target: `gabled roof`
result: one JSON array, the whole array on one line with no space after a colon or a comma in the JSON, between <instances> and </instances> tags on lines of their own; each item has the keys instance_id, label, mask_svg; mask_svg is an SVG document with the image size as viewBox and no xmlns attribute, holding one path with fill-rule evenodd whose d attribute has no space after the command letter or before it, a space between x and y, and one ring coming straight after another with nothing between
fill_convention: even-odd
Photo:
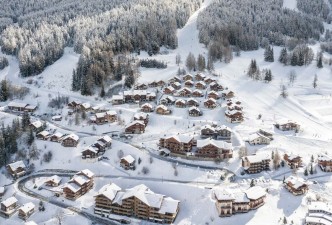
<instances>
[{"instance_id":1,"label":"gabled roof","mask_svg":"<svg viewBox=\"0 0 332 225\"><path fill-rule=\"evenodd\" d=\"M76 134L72 133L73 134L70 134L63 138L65 139L62 140L65 140L69 138L74 140L77 141L79 140L79 138Z\"/></svg>"},{"instance_id":2,"label":"gabled roof","mask_svg":"<svg viewBox=\"0 0 332 225\"><path fill-rule=\"evenodd\" d=\"M168 139L173 138L179 142L184 143L189 143L193 138L193 137L186 135L182 135L182 134L180 135L174 135L167 138L165 139Z\"/></svg>"},{"instance_id":3,"label":"gabled roof","mask_svg":"<svg viewBox=\"0 0 332 225\"><path fill-rule=\"evenodd\" d=\"M151 104L149 103L144 103L141 107L141 108L146 107L153 108Z\"/></svg>"},{"instance_id":4,"label":"gabled roof","mask_svg":"<svg viewBox=\"0 0 332 225\"><path fill-rule=\"evenodd\" d=\"M20 168L26 169L26 167L23 161L16 161L16 162L9 164L8 163L8 167L10 167L12 171L16 171L19 167Z\"/></svg>"},{"instance_id":5,"label":"gabled roof","mask_svg":"<svg viewBox=\"0 0 332 225\"><path fill-rule=\"evenodd\" d=\"M332 157L328 155L324 154L320 154L318 157L318 160L321 161L332 161Z\"/></svg>"},{"instance_id":6,"label":"gabled roof","mask_svg":"<svg viewBox=\"0 0 332 225\"><path fill-rule=\"evenodd\" d=\"M88 178L91 179L94 175L94 173L88 169L83 169L85 170L82 170L76 174L82 174Z\"/></svg>"},{"instance_id":7,"label":"gabled roof","mask_svg":"<svg viewBox=\"0 0 332 225\"><path fill-rule=\"evenodd\" d=\"M38 120L39 121L36 121L30 124L31 125L37 128L38 128L42 127L43 123L42 122Z\"/></svg>"},{"instance_id":8,"label":"gabled roof","mask_svg":"<svg viewBox=\"0 0 332 225\"><path fill-rule=\"evenodd\" d=\"M134 114L134 119L141 119L142 117L143 120L148 118L148 114L143 112L139 112Z\"/></svg>"},{"instance_id":9,"label":"gabled roof","mask_svg":"<svg viewBox=\"0 0 332 225\"><path fill-rule=\"evenodd\" d=\"M271 160L270 156L268 155L270 154L258 154L256 155L251 155L243 157L242 159L246 159L244 158L248 159L249 162L252 163L262 162L264 160Z\"/></svg>"},{"instance_id":10,"label":"gabled roof","mask_svg":"<svg viewBox=\"0 0 332 225\"><path fill-rule=\"evenodd\" d=\"M145 125L144 121L138 120L134 120L136 121L133 121L126 125L126 128L130 127L137 124L145 126Z\"/></svg>"},{"instance_id":11,"label":"gabled roof","mask_svg":"<svg viewBox=\"0 0 332 225\"><path fill-rule=\"evenodd\" d=\"M89 151L96 153L98 153L98 148L91 146L89 146L82 151L82 152Z\"/></svg>"},{"instance_id":12,"label":"gabled roof","mask_svg":"<svg viewBox=\"0 0 332 225\"><path fill-rule=\"evenodd\" d=\"M211 126L212 125L206 124L208 125L204 125L201 129L201 130L206 129L210 129L208 130L214 131L217 129Z\"/></svg>"},{"instance_id":13,"label":"gabled roof","mask_svg":"<svg viewBox=\"0 0 332 225\"><path fill-rule=\"evenodd\" d=\"M186 104L186 101L183 99L177 99L175 103L176 104L180 103L185 104Z\"/></svg>"},{"instance_id":14,"label":"gabled roof","mask_svg":"<svg viewBox=\"0 0 332 225\"><path fill-rule=\"evenodd\" d=\"M125 193L122 198L122 199L126 199L131 197L135 197L137 198L148 206L156 208L160 208L161 204L163 200L163 195L159 194L156 194L149 189L148 187L143 184L139 185L138 185L130 189L127 189Z\"/></svg>"},{"instance_id":15,"label":"gabled roof","mask_svg":"<svg viewBox=\"0 0 332 225\"><path fill-rule=\"evenodd\" d=\"M261 134L256 132L257 133L250 134L248 138L249 141L254 141L256 139L261 137L266 139L270 139L270 138L265 136Z\"/></svg>"},{"instance_id":16,"label":"gabled roof","mask_svg":"<svg viewBox=\"0 0 332 225\"><path fill-rule=\"evenodd\" d=\"M110 200L113 201L118 191L121 191L121 188L115 184L113 183L109 184L107 184L102 187L98 193L97 196L102 195L103 195Z\"/></svg>"},{"instance_id":17,"label":"gabled roof","mask_svg":"<svg viewBox=\"0 0 332 225\"><path fill-rule=\"evenodd\" d=\"M112 98L112 100L123 100L124 98L124 96L122 95L113 95Z\"/></svg>"},{"instance_id":18,"label":"gabled roof","mask_svg":"<svg viewBox=\"0 0 332 225\"><path fill-rule=\"evenodd\" d=\"M25 103L11 102L10 102L8 105L10 107L24 108L29 104Z\"/></svg>"},{"instance_id":19,"label":"gabled roof","mask_svg":"<svg viewBox=\"0 0 332 225\"><path fill-rule=\"evenodd\" d=\"M208 145L212 145L218 148L223 149L232 149L232 145L233 144L222 141L219 141L210 139L206 139L202 140L197 140L197 146L198 148L202 148Z\"/></svg>"},{"instance_id":20,"label":"gabled roof","mask_svg":"<svg viewBox=\"0 0 332 225\"><path fill-rule=\"evenodd\" d=\"M23 224L25 225L39 225L33 221L29 221L25 223Z\"/></svg>"},{"instance_id":21,"label":"gabled roof","mask_svg":"<svg viewBox=\"0 0 332 225\"><path fill-rule=\"evenodd\" d=\"M105 113L108 115L114 116L117 115L117 112L113 110L110 110Z\"/></svg>"},{"instance_id":22,"label":"gabled roof","mask_svg":"<svg viewBox=\"0 0 332 225\"><path fill-rule=\"evenodd\" d=\"M129 155L126 156L121 158L121 160L125 160L126 161L130 164L134 162L135 160L133 156Z\"/></svg>"},{"instance_id":23,"label":"gabled roof","mask_svg":"<svg viewBox=\"0 0 332 225\"><path fill-rule=\"evenodd\" d=\"M47 180L48 181L50 181L56 183L60 183L62 179L62 178L56 175L54 175Z\"/></svg>"},{"instance_id":24,"label":"gabled roof","mask_svg":"<svg viewBox=\"0 0 332 225\"><path fill-rule=\"evenodd\" d=\"M162 109L165 111L169 110L168 109L165 105L159 105L155 108L157 109L161 108Z\"/></svg>"},{"instance_id":25,"label":"gabled roof","mask_svg":"<svg viewBox=\"0 0 332 225\"><path fill-rule=\"evenodd\" d=\"M86 102L82 104L81 103L82 107L86 109L91 108L91 104L88 102Z\"/></svg>"},{"instance_id":26,"label":"gabled roof","mask_svg":"<svg viewBox=\"0 0 332 225\"><path fill-rule=\"evenodd\" d=\"M37 135L41 135L41 136L45 137L51 134L47 131L45 130L43 131L38 133Z\"/></svg>"},{"instance_id":27,"label":"gabled roof","mask_svg":"<svg viewBox=\"0 0 332 225\"><path fill-rule=\"evenodd\" d=\"M245 191L245 192L247 196L247 198L251 199L252 200L256 200L265 196L266 196L266 191L260 186L254 186L252 187L251 187Z\"/></svg>"},{"instance_id":28,"label":"gabled roof","mask_svg":"<svg viewBox=\"0 0 332 225\"><path fill-rule=\"evenodd\" d=\"M81 188L80 186L75 183L71 182L72 183L67 183L64 187L64 188L68 188L69 189L73 192L75 193L79 191Z\"/></svg>"},{"instance_id":29,"label":"gabled roof","mask_svg":"<svg viewBox=\"0 0 332 225\"><path fill-rule=\"evenodd\" d=\"M167 89L165 88L169 89L171 91L175 91L175 89L171 86L167 86L167 87L164 88Z\"/></svg>"},{"instance_id":30,"label":"gabled roof","mask_svg":"<svg viewBox=\"0 0 332 225\"><path fill-rule=\"evenodd\" d=\"M201 111L198 107L194 106L193 106L188 109L189 113L190 111L194 111L201 112Z\"/></svg>"},{"instance_id":31,"label":"gabled roof","mask_svg":"<svg viewBox=\"0 0 332 225\"><path fill-rule=\"evenodd\" d=\"M108 143L112 142L112 138L108 135L105 135L103 136L99 139L97 140L103 141L107 143Z\"/></svg>"},{"instance_id":32,"label":"gabled roof","mask_svg":"<svg viewBox=\"0 0 332 225\"><path fill-rule=\"evenodd\" d=\"M199 102L194 98L190 98L186 101L190 102L188 101L193 101L197 103Z\"/></svg>"},{"instance_id":33,"label":"gabled roof","mask_svg":"<svg viewBox=\"0 0 332 225\"><path fill-rule=\"evenodd\" d=\"M18 209L21 210L25 213L27 214L28 213L35 208L35 206L32 202L28 202L30 203L27 203L23 205Z\"/></svg>"},{"instance_id":34,"label":"gabled roof","mask_svg":"<svg viewBox=\"0 0 332 225\"><path fill-rule=\"evenodd\" d=\"M204 101L205 102L211 102L216 103L216 100L213 98L209 98Z\"/></svg>"},{"instance_id":35,"label":"gabled roof","mask_svg":"<svg viewBox=\"0 0 332 225\"><path fill-rule=\"evenodd\" d=\"M167 197L163 199L162 203L158 212L162 214L171 213L176 213L178 208L179 202L178 200L175 200L170 197Z\"/></svg>"},{"instance_id":36,"label":"gabled roof","mask_svg":"<svg viewBox=\"0 0 332 225\"><path fill-rule=\"evenodd\" d=\"M223 130L227 130L231 132L232 131L231 128L230 128L225 125L222 125L218 126L215 128L217 132L218 131Z\"/></svg>"},{"instance_id":37,"label":"gabled roof","mask_svg":"<svg viewBox=\"0 0 332 225\"><path fill-rule=\"evenodd\" d=\"M224 189L216 189L214 192L216 199L221 201L234 200L235 198L233 194L230 190Z\"/></svg>"},{"instance_id":38,"label":"gabled roof","mask_svg":"<svg viewBox=\"0 0 332 225\"><path fill-rule=\"evenodd\" d=\"M300 188L301 186L306 185L306 184L303 178L293 176L289 176L289 177L285 179L285 183L288 184L289 184L296 189Z\"/></svg>"},{"instance_id":39,"label":"gabled roof","mask_svg":"<svg viewBox=\"0 0 332 225\"><path fill-rule=\"evenodd\" d=\"M10 197L0 203L2 204L6 207L8 207L15 203L19 202L18 201L15 197L11 196L13 197Z\"/></svg>"},{"instance_id":40,"label":"gabled roof","mask_svg":"<svg viewBox=\"0 0 332 225\"><path fill-rule=\"evenodd\" d=\"M59 132L57 132L53 134L52 137L55 137L60 138L64 136L65 135Z\"/></svg>"}]
</instances>

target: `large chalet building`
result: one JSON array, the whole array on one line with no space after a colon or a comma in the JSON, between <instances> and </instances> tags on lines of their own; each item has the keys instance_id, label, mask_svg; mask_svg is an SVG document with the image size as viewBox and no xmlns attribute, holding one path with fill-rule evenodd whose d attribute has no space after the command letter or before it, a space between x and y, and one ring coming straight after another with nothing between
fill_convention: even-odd
<instances>
[{"instance_id":1,"label":"large chalet building","mask_svg":"<svg viewBox=\"0 0 332 225\"><path fill-rule=\"evenodd\" d=\"M270 169L270 165L271 157L267 154L262 154L258 155L254 155L246 156L242 157L242 166L244 170L245 171L250 174L257 173L259 173L265 170L269 170Z\"/></svg>"},{"instance_id":2,"label":"large chalet building","mask_svg":"<svg viewBox=\"0 0 332 225\"><path fill-rule=\"evenodd\" d=\"M206 140L197 140L197 149L195 153L197 157L207 158L222 159L232 158L233 154L233 150L232 145L233 144L222 141L218 141L209 139L204 139Z\"/></svg>"},{"instance_id":3,"label":"large chalet building","mask_svg":"<svg viewBox=\"0 0 332 225\"><path fill-rule=\"evenodd\" d=\"M144 122L145 121L135 120L133 121L127 125L126 125L125 129L125 133L130 134L140 134L145 132L145 128L146 126Z\"/></svg>"},{"instance_id":4,"label":"large chalet building","mask_svg":"<svg viewBox=\"0 0 332 225\"><path fill-rule=\"evenodd\" d=\"M332 172L332 157L329 156L325 154L320 154L322 155L319 155L317 159L319 167L320 167L322 171L327 172Z\"/></svg>"},{"instance_id":5,"label":"large chalet building","mask_svg":"<svg viewBox=\"0 0 332 225\"><path fill-rule=\"evenodd\" d=\"M300 155L288 154L284 154L284 160L289 167L293 169L293 168L297 168L301 166L302 164L302 157L298 156Z\"/></svg>"},{"instance_id":6,"label":"large chalet building","mask_svg":"<svg viewBox=\"0 0 332 225\"><path fill-rule=\"evenodd\" d=\"M232 134L232 130L228 127L224 125L218 126L217 126L206 125L201 128L201 137L204 138L212 138L217 140L221 140L230 141Z\"/></svg>"},{"instance_id":7,"label":"large chalet building","mask_svg":"<svg viewBox=\"0 0 332 225\"><path fill-rule=\"evenodd\" d=\"M68 183L64 185L63 190L64 197L71 200L75 200L80 197L82 196L89 191L93 187L94 183L94 173L87 169L85 169L75 174L72 178L72 179L68 181Z\"/></svg>"},{"instance_id":8,"label":"large chalet building","mask_svg":"<svg viewBox=\"0 0 332 225\"><path fill-rule=\"evenodd\" d=\"M258 208L265 204L266 192L262 187L258 186L251 187L243 192L234 191L230 190L224 190L218 189L214 191L213 196L216 200L216 206L218 213L219 217L227 217L237 213L244 213Z\"/></svg>"},{"instance_id":9,"label":"large chalet building","mask_svg":"<svg viewBox=\"0 0 332 225\"><path fill-rule=\"evenodd\" d=\"M288 131L293 130L297 132L300 130L300 125L296 122L290 120L282 119L280 120L275 123L275 127L280 130L284 131Z\"/></svg>"},{"instance_id":10,"label":"large chalet building","mask_svg":"<svg viewBox=\"0 0 332 225\"><path fill-rule=\"evenodd\" d=\"M0 203L0 215L6 218L8 218L15 213L19 206L18 204L18 200L14 197L12 197L14 196L10 197Z\"/></svg>"},{"instance_id":11,"label":"large chalet building","mask_svg":"<svg viewBox=\"0 0 332 225\"><path fill-rule=\"evenodd\" d=\"M284 185L287 190L294 195L300 195L305 194L308 190L309 189L308 186L302 178L293 176L290 176L284 180Z\"/></svg>"},{"instance_id":12,"label":"large chalet building","mask_svg":"<svg viewBox=\"0 0 332 225\"><path fill-rule=\"evenodd\" d=\"M173 136L172 136L164 138L160 138L159 145L160 147L169 149L171 152L179 154L185 154L191 151L194 145L195 147L196 143L193 137L185 135L175 135Z\"/></svg>"},{"instance_id":13,"label":"large chalet building","mask_svg":"<svg viewBox=\"0 0 332 225\"><path fill-rule=\"evenodd\" d=\"M76 147L78 145L79 141L79 137L75 134L72 133L72 134L65 136L62 140L61 144L65 147Z\"/></svg>"},{"instance_id":14,"label":"large chalet building","mask_svg":"<svg viewBox=\"0 0 332 225\"><path fill-rule=\"evenodd\" d=\"M95 204L94 213L100 215L107 217L111 214L116 214L131 217L136 217L140 219L147 220L156 223L161 223L170 224L174 222L179 211L179 201L163 195L152 192L149 188L142 184L129 189L123 190L118 186L113 183L112 184L108 184L101 188L101 189L95 197Z\"/></svg>"},{"instance_id":15,"label":"large chalet building","mask_svg":"<svg viewBox=\"0 0 332 225\"><path fill-rule=\"evenodd\" d=\"M9 174L14 178L18 178L25 175L27 171L27 168L23 161L17 161L13 163L7 165L6 168Z\"/></svg>"}]
</instances>

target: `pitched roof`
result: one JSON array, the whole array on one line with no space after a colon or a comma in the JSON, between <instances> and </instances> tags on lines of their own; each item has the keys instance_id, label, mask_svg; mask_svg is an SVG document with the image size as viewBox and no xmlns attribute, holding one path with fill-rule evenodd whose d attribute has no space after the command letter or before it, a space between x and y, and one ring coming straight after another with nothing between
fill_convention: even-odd
<instances>
[{"instance_id":1,"label":"pitched roof","mask_svg":"<svg viewBox=\"0 0 332 225\"><path fill-rule=\"evenodd\" d=\"M232 149L232 144L227 142L214 140L210 139L205 139L203 140L197 140L197 147L200 148L204 147L208 145L213 145L217 147L217 148L228 149Z\"/></svg>"},{"instance_id":2,"label":"pitched roof","mask_svg":"<svg viewBox=\"0 0 332 225\"><path fill-rule=\"evenodd\" d=\"M27 203L23 205L18 209L21 210L25 213L27 214L29 212L36 207L35 206L32 202L28 202L30 203Z\"/></svg>"},{"instance_id":3,"label":"pitched roof","mask_svg":"<svg viewBox=\"0 0 332 225\"><path fill-rule=\"evenodd\" d=\"M260 198L265 196L266 195L266 191L260 186L255 186L251 187L245 191L246 194L248 198L252 200L256 200Z\"/></svg>"},{"instance_id":4,"label":"pitched roof","mask_svg":"<svg viewBox=\"0 0 332 225\"><path fill-rule=\"evenodd\" d=\"M170 136L167 138L165 139L173 138L177 140L178 142L185 143L189 143L193 138L193 137L186 135L185 135L179 134L181 135L176 135Z\"/></svg>"},{"instance_id":5,"label":"pitched roof","mask_svg":"<svg viewBox=\"0 0 332 225\"><path fill-rule=\"evenodd\" d=\"M243 157L244 158L249 159L247 160L251 163L255 163L260 162L264 160L269 160L271 159L269 155L270 154L259 154L255 155L251 155Z\"/></svg>"},{"instance_id":6,"label":"pitched roof","mask_svg":"<svg viewBox=\"0 0 332 225\"><path fill-rule=\"evenodd\" d=\"M7 165L11 168L12 171L15 171L19 168L23 168L25 169L26 167L23 161L19 160L21 161L17 161L13 163Z\"/></svg>"},{"instance_id":7,"label":"pitched roof","mask_svg":"<svg viewBox=\"0 0 332 225\"><path fill-rule=\"evenodd\" d=\"M139 119L142 118L143 120L147 118L148 116L148 114L143 112L137 112L139 113L135 113L134 116L135 119Z\"/></svg>"},{"instance_id":8,"label":"pitched roof","mask_svg":"<svg viewBox=\"0 0 332 225\"><path fill-rule=\"evenodd\" d=\"M56 137L59 138L63 137L63 134L59 132L57 132L53 134L52 137Z\"/></svg>"},{"instance_id":9,"label":"pitched roof","mask_svg":"<svg viewBox=\"0 0 332 225\"><path fill-rule=\"evenodd\" d=\"M124 160L131 164L132 163L135 161L134 157L130 155L128 155L126 156L121 158L121 160Z\"/></svg>"},{"instance_id":10,"label":"pitched roof","mask_svg":"<svg viewBox=\"0 0 332 225\"><path fill-rule=\"evenodd\" d=\"M79 140L79 138L76 134L72 133L73 134L70 134L63 138L65 139L62 140L65 140L69 138L74 140L77 141Z\"/></svg>"},{"instance_id":11,"label":"pitched roof","mask_svg":"<svg viewBox=\"0 0 332 225\"><path fill-rule=\"evenodd\" d=\"M36 121L30 124L31 125L37 128L38 128L42 127L43 123L42 122L38 120L39 121Z\"/></svg>"},{"instance_id":12,"label":"pitched roof","mask_svg":"<svg viewBox=\"0 0 332 225\"><path fill-rule=\"evenodd\" d=\"M10 107L14 107L23 108L27 106L29 104L25 103L11 102L7 105Z\"/></svg>"},{"instance_id":13,"label":"pitched roof","mask_svg":"<svg viewBox=\"0 0 332 225\"><path fill-rule=\"evenodd\" d=\"M289 177L285 179L285 183L288 183L286 184L290 183L292 187L293 186L296 189L300 188L301 186L306 185L306 184L303 178L293 176L289 176Z\"/></svg>"},{"instance_id":14,"label":"pitched roof","mask_svg":"<svg viewBox=\"0 0 332 225\"><path fill-rule=\"evenodd\" d=\"M83 169L85 170L82 170L76 174L82 174L86 176L88 178L92 178L94 175L94 173L88 169Z\"/></svg>"},{"instance_id":15,"label":"pitched roof","mask_svg":"<svg viewBox=\"0 0 332 225\"><path fill-rule=\"evenodd\" d=\"M62 179L62 178L56 175L54 175L47 180L47 181L51 181L55 183L60 183Z\"/></svg>"},{"instance_id":16,"label":"pitched roof","mask_svg":"<svg viewBox=\"0 0 332 225\"><path fill-rule=\"evenodd\" d=\"M130 127L137 124L145 126L145 125L144 121L138 120L134 120L136 121L133 121L126 125L126 128Z\"/></svg>"},{"instance_id":17,"label":"pitched roof","mask_svg":"<svg viewBox=\"0 0 332 225\"><path fill-rule=\"evenodd\" d=\"M2 204L6 207L11 206L13 204L18 202L18 201L15 197L11 196L13 197L10 197L0 203Z\"/></svg>"},{"instance_id":18,"label":"pitched roof","mask_svg":"<svg viewBox=\"0 0 332 225\"><path fill-rule=\"evenodd\" d=\"M103 142L109 143L113 140L112 139L109 135L105 135L103 136L99 139L97 140L105 141Z\"/></svg>"},{"instance_id":19,"label":"pitched roof","mask_svg":"<svg viewBox=\"0 0 332 225\"><path fill-rule=\"evenodd\" d=\"M45 130L43 131L38 133L37 135L40 135L45 137L51 134L47 131Z\"/></svg>"},{"instance_id":20,"label":"pitched roof","mask_svg":"<svg viewBox=\"0 0 332 225\"><path fill-rule=\"evenodd\" d=\"M103 195L110 200L111 200L112 202L115 197L118 191L121 191L121 188L115 184L113 183L109 184L107 184L102 187L98 193L97 197L99 195Z\"/></svg>"}]
</instances>

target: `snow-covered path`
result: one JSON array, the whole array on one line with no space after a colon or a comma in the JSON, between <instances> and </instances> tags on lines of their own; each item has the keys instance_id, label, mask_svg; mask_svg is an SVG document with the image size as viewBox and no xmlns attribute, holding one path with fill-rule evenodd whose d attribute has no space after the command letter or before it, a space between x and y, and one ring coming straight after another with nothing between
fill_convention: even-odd
<instances>
[{"instance_id":1,"label":"snow-covered path","mask_svg":"<svg viewBox=\"0 0 332 225\"><path fill-rule=\"evenodd\" d=\"M185 26L181 29L179 29L177 34L178 40L178 47L175 51L179 53L183 59L188 55L188 52L192 52L195 56L201 53L206 53L207 51L203 44L199 43L198 35L199 33L197 27L197 19L200 12L202 11L214 1L212 0L205 0L202 4L200 8L189 18Z\"/></svg>"}]
</instances>

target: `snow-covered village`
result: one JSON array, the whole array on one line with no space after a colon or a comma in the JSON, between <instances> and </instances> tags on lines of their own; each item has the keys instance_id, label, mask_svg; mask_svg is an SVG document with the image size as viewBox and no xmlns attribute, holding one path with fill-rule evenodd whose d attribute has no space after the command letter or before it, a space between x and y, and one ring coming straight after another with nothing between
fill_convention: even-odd
<instances>
[{"instance_id":1,"label":"snow-covered village","mask_svg":"<svg viewBox=\"0 0 332 225\"><path fill-rule=\"evenodd\" d=\"M0 0L0 178L0 225L72 225L137 224L218 225L332 225L332 0L163 0L157 1L135 0L57 0L14 0L8 1Z\"/></svg>"}]
</instances>

